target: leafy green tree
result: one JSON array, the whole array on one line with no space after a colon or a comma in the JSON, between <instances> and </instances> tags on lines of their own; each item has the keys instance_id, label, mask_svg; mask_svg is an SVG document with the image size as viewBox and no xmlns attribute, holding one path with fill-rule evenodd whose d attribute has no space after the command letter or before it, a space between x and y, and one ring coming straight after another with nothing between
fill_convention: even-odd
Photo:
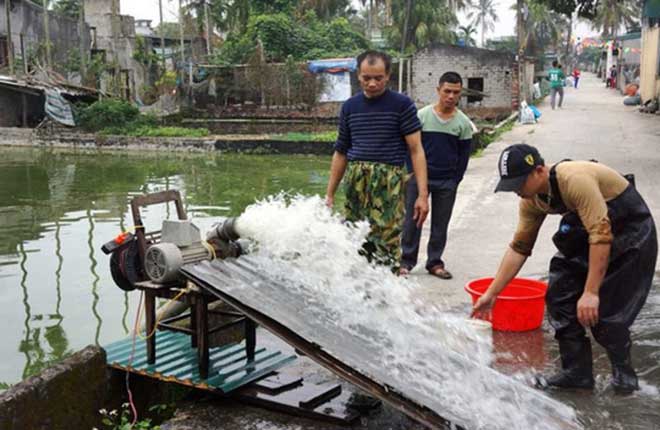
<instances>
[{"instance_id":1,"label":"leafy green tree","mask_svg":"<svg viewBox=\"0 0 660 430\"><path fill-rule=\"evenodd\" d=\"M495 8L496 4L494 0L478 0L473 6L474 10L468 14L468 18L473 20L474 25L481 27L481 47L485 46L485 36L488 31L493 31L495 22L499 20Z\"/></svg>"},{"instance_id":2,"label":"leafy green tree","mask_svg":"<svg viewBox=\"0 0 660 430\"><path fill-rule=\"evenodd\" d=\"M53 10L58 13L72 18L78 18L80 13L80 0L57 0L53 5Z\"/></svg>"},{"instance_id":3,"label":"leafy green tree","mask_svg":"<svg viewBox=\"0 0 660 430\"><path fill-rule=\"evenodd\" d=\"M405 51L409 52L427 47L437 43L452 43L456 40L453 30L457 23L456 13L450 8L448 3L441 4L436 0L419 0L407 2L411 0L392 0L392 25L386 28L385 34L391 46L398 49L401 45L404 27L406 27L405 44ZM410 6L410 12L406 26L406 5Z\"/></svg>"},{"instance_id":4,"label":"leafy green tree","mask_svg":"<svg viewBox=\"0 0 660 430\"><path fill-rule=\"evenodd\" d=\"M636 0L603 0L597 5L595 17L592 21L593 27L599 30L605 38L614 37L619 34L619 29L623 26L630 28L638 27L641 16L641 3Z\"/></svg>"},{"instance_id":5,"label":"leafy green tree","mask_svg":"<svg viewBox=\"0 0 660 430\"><path fill-rule=\"evenodd\" d=\"M542 3L546 5L549 9L566 16L570 16L577 11L579 17L591 20L596 16L596 8L600 0L541 0Z\"/></svg>"},{"instance_id":6,"label":"leafy green tree","mask_svg":"<svg viewBox=\"0 0 660 430\"><path fill-rule=\"evenodd\" d=\"M289 55L296 60L301 60L332 57L342 55L353 55L369 46L366 39L352 28L347 18L336 18L327 23L319 20L314 11L309 10L303 17L298 19L294 16L282 13L258 15L251 17L244 33L234 32L229 34L219 54L217 62L233 64L246 62L255 52L257 46L261 43L265 60L271 62L284 62Z\"/></svg>"},{"instance_id":7,"label":"leafy green tree","mask_svg":"<svg viewBox=\"0 0 660 430\"><path fill-rule=\"evenodd\" d=\"M476 34L477 30L473 24L468 24L464 26L459 26L458 30L458 34L459 38L463 39L466 46L476 46L476 41L472 36Z\"/></svg>"},{"instance_id":8,"label":"leafy green tree","mask_svg":"<svg viewBox=\"0 0 660 430\"><path fill-rule=\"evenodd\" d=\"M248 23L250 16L250 0L215 0L210 3L210 13L214 22L219 29L226 32L244 32L247 28Z\"/></svg>"},{"instance_id":9,"label":"leafy green tree","mask_svg":"<svg viewBox=\"0 0 660 430\"><path fill-rule=\"evenodd\" d=\"M524 22L524 42L523 49L526 55L540 57L543 53L549 49L556 51L560 48L563 42L563 36L564 30L569 26L569 21L566 16L553 10L542 0L524 0L523 3L528 11L527 16ZM516 6L515 4L510 8L515 11Z\"/></svg>"},{"instance_id":10,"label":"leafy green tree","mask_svg":"<svg viewBox=\"0 0 660 430\"><path fill-rule=\"evenodd\" d=\"M298 15L304 15L308 10L313 10L320 19L325 20L329 20L336 17L345 16L349 14L351 9L351 0L298 0L297 11Z\"/></svg>"},{"instance_id":11,"label":"leafy green tree","mask_svg":"<svg viewBox=\"0 0 660 430\"><path fill-rule=\"evenodd\" d=\"M267 14L288 13L292 13L296 8L298 4L298 0L251 0L251 9L253 13L258 14Z\"/></svg>"}]
</instances>

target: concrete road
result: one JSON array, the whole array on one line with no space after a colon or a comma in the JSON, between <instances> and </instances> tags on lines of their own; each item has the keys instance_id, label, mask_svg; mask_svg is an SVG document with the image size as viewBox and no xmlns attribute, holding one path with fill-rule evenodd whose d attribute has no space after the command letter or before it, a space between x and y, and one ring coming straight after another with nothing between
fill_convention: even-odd
<instances>
[{"instance_id":1,"label":"concrete road","mask_svg":"<svg viewBox=\"0 0 660 430\"><path fill-rule=\"evenodd\" d=\"M460 187L450 227L448 243L445 253L447 268L454 274L454 280L445 281L428 275L424 269L426 255L425 242L430 223L426 222L419 264L410 275L424 285L424 292L432 302L446 300L449 306L465 308L470 299L463 289L469 280L494 275L504 252L512 238L517 222L518 197L511 193L493 193L497 180L497 162L501 150L513 143L526 143L537 147L548 164L567 158L588 160L596 159L625 173L635 173L638 188L653 212L657 223L660 217L660 116L639 113L635 107L627 107L622 104L623 97L613 90L608 89L593 75L585 73L578 89L566 88L563 109L551 110L548 99L539 106L542 116L536 125L519 125L485 150L482 156L471 160L464 180ZM521 276L546 277L549 260L555 251L550 239L557 227L560 216L551 216L546 219L533 254L521 272Z\"/></svg>"}]
</instances>

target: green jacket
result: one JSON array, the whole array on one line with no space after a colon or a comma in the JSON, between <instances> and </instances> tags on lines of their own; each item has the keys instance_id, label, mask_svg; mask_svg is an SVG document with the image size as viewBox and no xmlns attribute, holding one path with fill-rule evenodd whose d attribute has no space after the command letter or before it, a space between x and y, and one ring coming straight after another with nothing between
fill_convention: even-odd
<instances>
[{"instance_id":1,"label":"green jacket","mask_svg":"<svg viewBox=\"0 0 660 430\"><path fill-rule=\"evenodd\" d=\"M547 78L550 82L550 87L553 88L564 87L565 76L562 70L558 68L553 68L549 70Z\"/></svg>"}]
</instances>

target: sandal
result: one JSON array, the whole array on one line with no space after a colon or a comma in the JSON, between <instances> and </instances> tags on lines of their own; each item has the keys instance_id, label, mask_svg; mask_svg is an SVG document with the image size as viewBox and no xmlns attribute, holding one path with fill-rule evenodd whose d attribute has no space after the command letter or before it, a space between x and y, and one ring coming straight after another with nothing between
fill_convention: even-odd
<instances>
[{"instance_id":1,"label":"sandal","mask_svg":"<svg viewBox=\"0 0 660 430\"><path fill-rule=\"evenodd\" d=\"M447 280L453 278L453 275L442 266L438 265L432 268L428 271L430 275L438 277L438 278Z\"/></svg>"}]
</instances>

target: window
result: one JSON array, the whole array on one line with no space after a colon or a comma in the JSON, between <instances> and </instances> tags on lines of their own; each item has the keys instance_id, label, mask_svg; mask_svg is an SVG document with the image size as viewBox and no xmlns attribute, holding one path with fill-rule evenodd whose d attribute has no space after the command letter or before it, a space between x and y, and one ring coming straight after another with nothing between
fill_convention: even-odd
<instances>
[{"instance_id":1,"label":"window","mask_svg":"<svg viewBox=\"0 0 660 430\"><path fill-rule=\"evenodd\" d=\"M468 89L483 92L484 88L484 78L468 78ZM468 104L482 101L483 97L479 95L468 95L467 102Z\"/></svg>"}]
</instances>

